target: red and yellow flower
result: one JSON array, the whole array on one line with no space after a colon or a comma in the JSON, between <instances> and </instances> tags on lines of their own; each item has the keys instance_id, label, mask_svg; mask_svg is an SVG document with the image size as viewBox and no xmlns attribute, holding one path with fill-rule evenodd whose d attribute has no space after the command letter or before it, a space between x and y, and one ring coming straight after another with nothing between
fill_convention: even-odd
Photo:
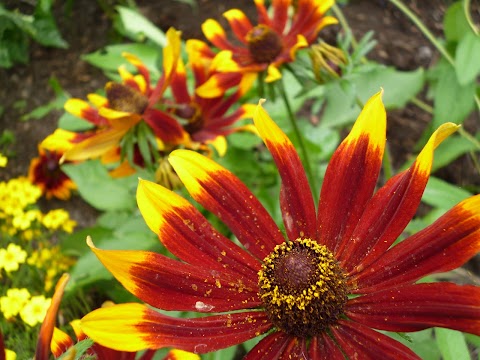
<instances>
[{"instance_id":1,"label":"red and yellow flower","mask_svg":"<svg viewBox=\"0 0 480 360\"><path fill-rule=\"evenodd\" d=\"M170 119L164 119L155 107L160 100L171 79L176 67L180 54L180 33L172 28L167 31L167 45L163 50L163 72L155 87L151 86L151 81L149 71L137 57L131 54L124 54L125 58L138 70L138 75L133 75L124 67L120 67L119 72L123 83L110 82L105 86L106 98L93 93L88 96L90 103L80 99L71 99L66 102L65 109L70 113L86 120L95 126L94 130L86 133L85 138L77 143L64 156L64 160L82 160L99 157L110 151L114 151L119 147L121 139L136 125L141 121L145 122L159 140L163 143L181 143L187 140L187 134L177 122Z\"/></svg>"},{"instance_id":2,"label":"red and yellow flower","mask_svg":"<svg viewBox=\"0 0 480 360\"><path fill-rule=\"evenodd\" d=\"M76 135L58 128L54 133L43 140L38 147L39 157L31 159L28 175L30 182L38 186L47 199L54 197L64 200L70 199L71 194L71 190L76 189L76 185L61 169L59 162L65 153L73 146L72 142Z\"/></svg>"},{"instance_id":3,"label":"red and yellow flower","mask_svg":"<svg viewBox=\"0 0 480 360\"><path fill-rule=\"evenodd\" d=\"M239 73L251 76L266 71L267 75L264 81L271 82L277 80L282 76L278 68L283 64L294 61L297 50L309 46L315 41L320 30L328 25L337 23L336 19L325 14L333 4L335 0L273 0L271 9L266 8L263 0L255 0L257 11L258 24L254 26L243 12L238 9L230 9L223 14L230 26L236 38L234 42L228 40L227 33L216 20L209 19L203 23L202 28L205 37L218 48L231 54L234 61L238 64L238 68L230 67L214 77L201 89L202 93L206 93L238 79Z\"/></svg>"},{"instance_id":4,"label":"red and yellow flower","mask_svg":"<svg viewBox=\"0 0 480 360\"><path fill-rule=\"evenodd\" d=\"M251 85L246 77L229 95L219 92L216 97L211 94L207 97L200 96L195 90L200 87L220 70L223 66L233 60L224 58L222 54L214 55L205 43L198 40L188 40L186 46L189 57L189 63L194 79L194 87L190 92L187 79L186 67L181 59L179 59L170 83L173 99L165 101L165 112L162 113L165 119L171 121L177 120L189 135L192 142L186 146L195 149L204 148L204 144L212 144L222 156L226 150L226 143L225 136L233 132L243 130L250 130L251 125L234 127L234 123L244 118L252 118L255 107L253 104L244 104L234 110L230 109L245 93ZM213 56L211 60L203 56L206 52Z\"/></svg>"},{"instance_id":5,"label":"red and yellow flower","mask_svg":"<svg viewBox=\"0 0 480 360\"><path fill-rule=\"evenodd\" d=\"M416 331L432 327L443 327L480 335L480 287L446 282L416 283L420 279L432 273L449 271L462 265L480 250L480 194L464 200L425 229L393 245L415 214L430 174L435 148L459 127L448 122L435 131L410 168L396 175L375 191L386 142L386 114L379 92L368 101L349 134L335 152L326 171L317 212L302 164L291 142L259 104L254 115L255 125L277 165L282 181L280 201L285 231L285 236L262 205L238 178L215 162L197 153L186 150L176 150L170 156L170 162L192 197L227 225L241 245L220 234L193 205L175 193L148 181L140 181L137 194L139 208L147 223L163 244L178 260L150 251L100 250L88 239L88 244L99 259L128 290L150 306L135 303L118 305L93 311L81 320L82 330L99 344L126 351L174 346L183 350L204 353L228 347L261 335L266 334L246 356L246 360L287 358L332 359L356 358L419 359L417 355L405 346L376 330L402 332ZM174 318L155 311L152 307L170 311L195 311L209 316L191 318Z\"/></svg>"}]
</instances>

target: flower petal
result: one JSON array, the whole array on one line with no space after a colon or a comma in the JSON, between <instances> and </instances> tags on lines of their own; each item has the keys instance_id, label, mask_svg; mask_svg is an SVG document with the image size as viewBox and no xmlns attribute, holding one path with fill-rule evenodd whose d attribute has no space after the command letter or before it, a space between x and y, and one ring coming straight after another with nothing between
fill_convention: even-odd
<instances>
[{"instance_id":1,"label":"flower petal","mask_svg":"<svg viewBox=\"0 0 480 360\"><path fill-rule=\"evenodd\" d=\"M161 241L170 252L184 261L192 265L201 264L206 268L229 272L249 278L255 279L260 266L259 262L249 254L217 231L213 227L197 209L187 201L172 191L149 181L140 180L137 190L137 198L138 206L147 224L153 232L157 233Z\"/></svg>"},{"instance_id":2,"label":"flower petal","mask_svg":"<svg viewBox=\"0 0 480 360\"><path fill-rule=\"evenodd\" d=\"M273 0L272 6L273 8L273 28L280 34L282 34L284 30L287 23L288 17L288 11L291 1L292 0Z\"/></svg>"},{"instance_id":3,"label":"flower petal","mask_svg":"<svg viewBox=\"0 0 480 360\"><path fill-rule=\"evenodd\" d=\"M216 73L211 76L201 85L197 87L195 91L197 95L201 97L206 99L215 98L221 96L229 89L240 84L242 91L246 92L246 90L251 84L252 76L247 77L246 81L243 81L242 74L237 72L226 72L224 73Z\"/></svg>"},{"instance_id":4,"label":"flower petal","mask_svg":"<svg viewBox=\"0 0 480 360\"><path fill-rule=\"evenodd\" d=\"M63 296L64 290L66 286L69 279L69 275L65 273L61 277L57 283L50 307L47 311L45 318L40 329L39 335L36 348L35 359L40 360L48 360L50 353L50 346L54 331L55 326L55 322L60 304Z\"/></svg>"},{"instance_id":5,"label":"flower petal","mask_svg":"<svg viewBox=\"0 0 480 360\"><path fill-rule=\"evenodd\" d=\"M273 249L277 245L284 241L283 236L271 217L263 206L241 181L230 172L206 157L195 152L186 150L176 150L169 156L169 161L193 198L205 208L213 213L225 223L249 252L259 259L264 259Z\"/></svg>"},{"instance_id":6,"label":"flower petal","mask_svg":"<svg viewBox=\"0 0 480 360\"><path fill-rule=\"evenodd\" d=\"M86 315L81 321L82 330L96 342L104 346L121 351L137 351L145 349L157 349L165 347L174 347L178 349L199 353L204 353L214 351L244 342L267 331L272 326L263 312L247 312L227 314L192 319L174 318L163 315L141 304L129 303L98 309Z\"/></svg>"},{"instance_id":7,"label":"flower petal","mask_svg":"<svg viewBox=\"0 0 480 360\"><path fill-rule=\"evenodd\" d=\"M228 50L235 51L236 47L227 40L227 37L225 32L221 26L216 20L212 19L207 19L201 26L204 34L206 38L218 48L224 50Z\"/></svg>"},{"instance_id":8,"label":"flower petal","mask_svg":"<svg viewBox=\"0 0 480 360\"><path fill-rule=\"evenodd\" d=\"M423 277L432 273L446 272L461 266L480 251L480 194L461 202L427 228L406 239L389 250L373 264L357 275L353 276L351 280L357 288L357 293L365 293L406 283L412 283Z\"/></svg>"},{"instance_id":9,"label":"flower petal","mask_svg":"<svg viewBox=\"0 0 480 360\"><path fill-rule=\"evenodd\" d=\"M182 144L188 142L188 135L183 128L173 117L166 113L156 109L150 108L146 110L144 116L144 120L153 131L158 138L163 142L169 144Z\"/></svg>"},{"instance_id":10,"label":"flower petal","mask_svg":"<svg viewBox=\"0 0 480 360\"><path fill-rule=\"evenodd\" d=\"M74 343L71 337L66 333L56 327L55 326L50 346L51 351L55 358L59 357L63 354L70 348L74 346Z\"/></svg>"},{"instance_id":11,"label":"flower petal","mask_svg":"<svg viewBox=\"0 0 480 360\"><path fill-rule=\"evenodd\" d=\"M103 250L95 248L89 237L87 243L98 258L103 264L127 290L145 302L157 308L168 310L208 312L218 312L256 307L260 304L257 294L258 288L257 283L241 276L235 277L223 272L204 268L200 262L195 266L174 260L153 252L143 251L111 250Z\"/></svg>"},{"instance_id":12,"label":"flower petal","mask_svg":"<svg viewBox=\"0 0 480 360\"><path fill-rule=\"evenodd\" d=\"M310 344L309 352L309 356L311 360L322 360L326 359L331 360L344 360L345 358L341 350L335 343L331 337L326 334L326 332L323 332L317 336L313 337Z\"/></svg>"},{"instance_id":13,"label":"flower petal","mask_svg":"<svg viewBox=\"0 0 480 360\"><path fill-rule=\"evenodd\" d=\"M274 359L278 359L282 353L288 342L290 338L290 336L283 332L279 331L275 331L264 338L242 359L245 360L253 360Z\"/></svg>"},{"instance_id":14,"label":"flower petal","mask_svg":"<svg viewBox=\"0 0 480 360\"><path fill-rule=\"evenodd\" d=\"M458 126L452 123L445 123L435 132L410 168L390 179L375 195L368 203L357 227L346 244L342 264L347 271L360 272L383 255L403 231L416 212L429 177L433 159L434 150L441 142L458 129Z\"/></svg>"},{"instance_id":15,"label":"flower petal","mask_svg":"<svg viewBox=\"0 0 480 360\"><path fill-rule=\"evenodd\" d=\"M312 238L316 238L316 231L315 208L310 187L303 167L299 157L293 145L289 139L273 121L268 114L262 107L260 101L254 114L254 122L257 129L265 144L271 153L276 164L282 179L281 200L282 214L288 237L292 240L303 237Z\"/></svg>"},{"instance_id":16,"label":"flower petal","mask_svg":"<svg viewBox=\"0 0 480 360\"><path fill-rule=\"evenodd\" d=\"M241 11L237 9L231 9L223 13L223 16L228 20L229 24L239 41L246 43L245 39L247 34L253 27L251 23L245 14Z\"/></svg>"},{"instance_id":17,"label":"flower petal","mask_svg":"<svg viewBox=\"0 0 480 360\"><path fill-rule=\"evenodd\" d=\"M382 330L402 332L417 331L432 327L443 327L470 333L480 336L480 286L460 285L445 282L443 283L423 283L403 286L357 297L348 301L345 314L352 319L366 325Z\"/></svg>"},{"instance_id":18,"label":"flower petal","mask_svg":"<svg viewBox=\"0 0 480 360\"><path fill-rule=\"evenodd\" d=\"M164 360L201 360L200 356L196 354L177 349L171 349L163 359ZM139 360L143 360L143 356L142 358Z\"/></svg>"},{"instance_id":19,"label":"flower petal","mask_svg":"<svg viewBox=\"0 0 480 360\"><path fill-rule=\"evenodd\" d=\"M86 120L93 124L97 126L104 126L107 124L107 120L103 117L99 115L98 110L94 108L84 100L73 98L66 100L64 105L64 109L71 114Z\"/></svg>"},{"instance_id":20,"label":"flower petal","mask_svg":"<svg viewBox=\"0 0 480 360\"><path fill-rule=\"evenodd\" d=\"M376 94L368 100L349 134L334 153L327 168L321 192L318 214L319 235L322 243L341 258L343 244L348 241L364 210L366 204L372 195L376 184L382 161L386 138L386 115L384 106L381 99L382 91Z\"/></svg>"},{"instance_id":21,"label":"flower petal","mask_svg":"<svg viewBox=\"0 0 480 360\"><path fill-rule=\"evenodd\" d=\"M371 359L394 360L400 359L405 360L412 359L421 360L420 357L404 345L389 337L360 324L351 321L339 320L339 327L330 327L336 341L349 359Z\"/></svg>"}]
</instances>

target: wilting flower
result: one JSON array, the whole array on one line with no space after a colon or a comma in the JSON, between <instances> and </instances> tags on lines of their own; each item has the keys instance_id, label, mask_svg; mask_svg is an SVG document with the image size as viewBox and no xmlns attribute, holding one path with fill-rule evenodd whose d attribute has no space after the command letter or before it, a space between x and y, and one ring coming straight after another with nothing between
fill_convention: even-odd
<instances>
[{"instance_id":1,"label":"wilting flower","mask_svg":"<svg viewBox=\"0 0 480 360\"><path fill-rule=\"evenodd\" d=\"M76 185L62 170L60 166L60 160L66 151L72 148L75 134L58 128L54 133L43 140L38 147L39 157L32 159L29 168L29 180L40 188L47 199L54 197L63 200L69 199L71 195L71 190L76 189Z\"/></svg>"},{"instance_id":2,"label":"wilting flower","mask_svg":"<svg viewBox=\"0 0 480 360\"><path fill-rule=\"evenodd\" d=\"M136 194L139 208L148 225L178 260L148 251L102 250L87 242L100 260L128 290L150 306L169 311L193 311L215 315L186 319L166 316L145 305L133 303L95 310L80 321L83 331L96 341L116 349L133 351L145 348L174 347L203 354L234 345L263 334L267 335L247 354L246 359L306 358L311 359L371 359L419 359L410 349L376 330L407 332L438 326L480 335L480 287L446 282L415 283L431 273L448 271L460 266L478 252L480 245L480 195L464 200L425 229L392 246L416 212L431 171L434 149L459 127L451 123L444 124L433 134L411 167L391 178L375 193L375 187L380 170L386 141L386 116L379 92L369 100L350 132L334 154L326 171L317 212L304 169L292 144L259 104L254 117L255 125L277 165L282 181L280 201L286 237L261 204L238 178L208 158L187 150L176 150L170 156L170 162L194 199L224 222L231 230L242 246L220 234L193 205L178 195L150 182L141 181Z\"/></svg>"},{"instance_id":3,"label":"wilting flower","mask_svg":"<svg viewBox=\"0 0 480 360\"><path fill-rule=\"evenodd\" d=\"M311 46L310 56L312 63L312 68L314 76L320 83L324 83L331 79L337 78L341 75L342 67L346 65L347 61L345 54L341 49L322 41L317 44Z\"/></svg>"},{"instance_id":4,"label":"wilting flower","mask_svg":"<svg viewBox=\"0 0 480 360\"><path fill-rule=\"evenodd\" d=\"M283 64L294 61L297 50L308 46L315 41L320 30L327 25L337 23L336 18L324 15L333 4L335 0L273 0L270 14L265 6L263 0L255 0L257 10L258 24L254 26L243 12L237 8L226 11L223 15L227 20L236 38L235 42L228 41L226 33L219 23L213 19L209 19L203 23L202 28L205 37L219 49L231 52L233 60L238 64L239 69L231 68L225 71L231 75L220 75L211 81L208 86L215 84L218 85L231 82L236 73L248 74L266 71L267 75L265 81L270 82L279 79L281 74L278 68Z\"/></svg>"},{"instance_id":5,"label":"wilting flower","mask_svg":"<svg viewBox=\"0 0 480 360\"><path fill-rule=\"evenodd\" d=\"M69 112L88 121L95 126L95 130L85 133L83 141L77 141L76 145L65 154L64 160L82 160L99 157L119 147L122 139L131 129L141 121L145 122L160 141L168 143L181 143L186 140L186 134L176 121L168 121L160 116L160 112L155 107L162 96L170 81L180 55L180 33L172 28L167 31L168 44L163 50L163 73L155 87L152 87L149 71L137 57L131 54L124 54L127 60L138 69L139 74L134 75L127 71L125 67L120 67L119 72L122 79L122 83L111 82L106 85L106 98L95 94L89 94L88 99L94 105L80 99L71 99L66 102L65 109Z\"/></svg>"}]
</instances>

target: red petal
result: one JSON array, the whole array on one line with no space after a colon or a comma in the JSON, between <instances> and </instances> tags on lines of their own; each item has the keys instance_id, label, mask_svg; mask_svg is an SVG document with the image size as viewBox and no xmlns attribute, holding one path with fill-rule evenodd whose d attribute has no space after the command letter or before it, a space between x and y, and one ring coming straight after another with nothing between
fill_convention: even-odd
<instances>
[{"instance_id":1,"label":"red petal","mask_svg":"<svg viewBox=\"0 0 480 360\"><path fill-rule=\"evenodd\" d=\"M190 319L168 317L141 304L122 304L106 308L98 309L85 316L81 322L83 330L91 338L102 345L121 351L137 351L148 348L155 349L170 347L197 353L204 353L214 351L234 345L242 343L267 331L272 327L267 319L265 313L256 311L226 314Z\"/></svg>"},{"instance_id":2,"label":"red petal","mask_svg":"<svg viewBox=\"0 0 480 360\"><path fill-rule=\"evenodd\" d=\"M366 325L382 330L404 332L417 331L432 327L443 327L470 333L480 335L480 288L476 286L465 285L463 286L450 283L423 283L421 284L407 285L394 289L390 289L362 296L349 300L345 314L352 319Z\"/></svg>"},{"instance_id":3,"label":"red petal","mask_svg":"<svg viewBox=\"0 0 480 360\"><path fill-rule=\"evenodd\" d=\"M277 359L281 355L289 340L290 336L282 332L277 331L269 335L268 335L263 339L245 356L243 360L256 360L273 359Z\"/></svg>"},{"instance_id":4,"label":"red petal","mask_svg":"<svg viewBox=\"0 0 480 360\"><path fill-rule=\"evenodd\" d=\"M461 266L480 250L480 194L466 200L457 205L427 228L406 239L386 252L380 259L360 273L351 278L351 283L357 287L355 293L365 293L406 283L411 283L429 274L449 271Z\"/></svg>"},{"instance_id":5,"label":"red petal","mask_svg":"<svg viewBox=\"0 0 480 360\"><path fill-rule=\"evenodd\" d=\"M347 271L359 272L383 255L403 231L416 212L429 177L432 163L434 150L442 141L456 130L458 126L452 123L445 123L435 132L410 168L390 179L375 195L368 204L355 230L346 244L346 248L342 257L342 264Z\"/></svg>"},{"instance_id":6,"label":"red petal","mask_svg":"<svg viewBox=\"0 0 480 360\"><path fill-rule=\"evenodd\" d=\"M279 360L303 359L305 359L305 354L307 354L307 348L306 343L307 339L303 338L298 338L291 336L290 337L289 341L283 351Z\"/></svg>"},{"instance_id":7,"label":"red petal","mask_svg":"<svg viewBox=\"0 0 480 360\"><path fill-rule=\"evenodd\" d=\"M260 102L254 114L254 122L257 129L265 144L271 153L279 171L282 181L280 197L283 218L288 237L292 240L299 238L316 238L316 221L315 208L309 184L306 175L299 157L292 143L279 127L275 124L268 114L262 107Z\"/></svg>"},{"instance_id":8,"label":"red petal","mask_svg":"<svg viewBox=\"0 0 480 360\"><path fill-rule=\"evenodd\" d=\"M273 249L276 245L284 242L283 236L273 220L263 206L241 181L230 172L206 157L195 152L184 150L176 150L170 154L169 160L180 178L193 198L223 221L237 237L247 250L259 259L264 259Z\"/></svg>"},{"instance_id":9,"label":"red petal","mask_svg":"<svg viewBox=\"0 0 480 360\"><path fill-rule=\"evenodd\" d=\"M260 266L259 261L237 245L217 231L193 205L172 191L149 181L140 180L137 190L137 200L138 206L147 224L153 232L157 233L161 241L170 252L182 260L192 265L201 264L206 268L229 272L235 275L255 279Z\"/></svg>"},{"instance_id":10,"label":"red petal","mask_svg":"<svg viewBox=\"0 0 480 360\"><path fill-rule=\"evenodd\" d=\"M339 327L330 327L336 341L340 346L349 359L371 359L394 360L402 359L403 360L413 359L422 360L414 352L402 344L389 337L360 324L351 321L339 320Z\"/></svg>"},{"instance_id":11,"label":"red petal","mask_svg":"<svg viewBox=\"0 0 480 360\"><path fill-rule=\"evenodd\" d=\"M273 28L280 34L282 34L285 28L288 18L288 12L291 0L274 0L272 5L274 10L273 19Z\"/></svg>"},{"instance_id":12,"label":"red petal","mask_svg":"<svg viewBox=\"0 0 480 360\"><path fill-rule=\"evenodd\" d=\"M272 23L268 15L267 9L265 8L264 4L264 0L254 0L257 10L258 24L264 24L268 26L272 27Z\"/></svg>"},{"instance_id":13,"label":"red petal","mask_svg":"<svg viewBox=\"0 0 480 360\"><path fill-rule=\"evenodd\" d=\"M57 314L63 295L65 287L69 279L69 275L64 273L59 280L56 286L54 295L52 299L51 304L47 312L44 320L40 329L39 336L36 349L35 358L37 360L48 360L50 353L50 346L53 335Z\"/></svg>"},{"instance_id":14,"label":"red petal","mask_svg":"<svg viewBox=\"0 0 480 360\"><path fill-rule=\"evenodd\" d=\"M144 120L150 127L154 132L157 137L164 142L170 144L178 144L184 142L187 136L183 128L174 118L167 114L161 111L155 109L149 108L144 114Z\"/></svg>"},{"instance_id":15,"label":"red petal","mask_svg":"<svg viewBox=\"0 0 480 360\"><path fill-rule=\"evenodd\" d=\"M344 360L345 358L341 350L335 343L330 336L323 332L317 336L312 338L309 351L309 356L311 360L326 360L324 359L333 360Z\"/></svg>"},{"instance_id":16,"label":"red petal","mask_svg":"<svg viewBox=\"0 0 480 360\"><path fill-rule=\"evenodd\" d=\"M246 43L245 39L247 34L253 27L247 16L241 11L237 9L232 9L227 11L222 15L228 20L229 24L239 41Z\"/></svg>"},{"instance_id":17,"label":"red petal","mask_svg":"<svg viewBox=\"0 0 480 360\"><path fill-rule=\"evenodd\" d=\"M318 212L318 223L321 242L342 259L342 250L344 242L348 241L364 210L367 202L372 196L380 169L385 145L386 117L385 110L381 98L382 94L380 91L367 102L350 133L335 152L331 159L327 169L322 187Z\"/></svg>"},{"instance_id":18,"label":"red petal","mask_svg":"<svg viewBox=\"0 0 480 360\"><path fill-rule=\"evenodd\" d=\"M257 294L258 286L255 279L250 279L240 276L235 277L220 271L207 269L200 264L193 266L166 257L157 253L142 251L102 250L94 247L90 239L88 245L103 264L122 284L129 291L142 300L155 307L165 310L208 312L219 312L237 309L254 308L261 304Z\"/></svg>"}]
</instances>

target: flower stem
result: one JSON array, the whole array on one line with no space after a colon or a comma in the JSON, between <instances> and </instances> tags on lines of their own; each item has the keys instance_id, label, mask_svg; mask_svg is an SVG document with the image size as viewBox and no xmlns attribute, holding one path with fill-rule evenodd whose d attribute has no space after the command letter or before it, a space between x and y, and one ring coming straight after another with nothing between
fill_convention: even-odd
<instances>
[{"instance_id":1,"label":"flower stem","mask_svg":"<svg viewBox=\"0 0 480 360\"><path fill-rule=\"evenodd\" d=\"M432 33L414 13L406 6L399 0L388 0L410 19L418 28L424 35L437 49L450 64L454 67L454 60L444 47L435 37Z\"/></svg>"},{"instance_id":2,"label":"flower stem","mask_svg":"<svg viewBox=\"0 0 480 360\"><path fill-rule=\"evenodd\" d=\"M311 166L309 158L308 153L305 146L302 135L299 129L289 101L288 96L286 92L284 83L283 78L277 81L279 91L286 108L289 120L291 124L294 131L295 135L300 151L306 173L309 180L312 192L314 196L318 196L315 179Z\"/></svg>"}]
</instances>

